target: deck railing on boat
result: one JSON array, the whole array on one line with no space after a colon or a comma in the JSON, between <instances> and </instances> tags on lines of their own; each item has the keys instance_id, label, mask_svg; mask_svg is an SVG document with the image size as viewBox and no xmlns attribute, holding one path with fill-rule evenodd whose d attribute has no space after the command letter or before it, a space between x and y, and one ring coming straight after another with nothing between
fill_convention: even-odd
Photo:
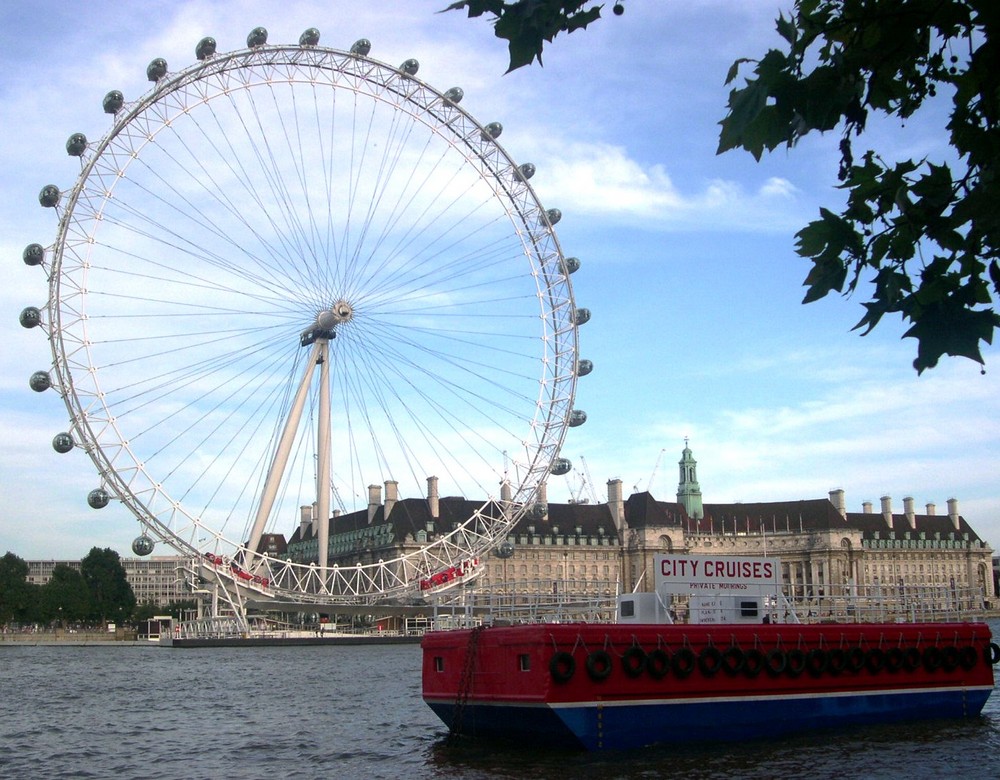
<instances>
[{"instance_id":1,"label":"deck railing on boat","mask_svg":"<svg viewBox=\"0 0 1000 780\"><path fill-rule=\"evenodd\" d=\"M788 623L855 622L865 623L983 621L986 616L986 606L980 589L922 586L877 586L851 586L834 595L787 596L783 588L764 597L754 619L764 622ZM478 591L461 593L435 603L434 625L437 629L472 626L487 622L614 622L617 618L617 594L608 592L574 593L568 590L558 593L527 592L519 593ZM749 622L745 608L737 602L731 608L723 602L709 613L693 614L689 597L666 596L663 602L663 622Z\"/></svg>"}]
</instances>

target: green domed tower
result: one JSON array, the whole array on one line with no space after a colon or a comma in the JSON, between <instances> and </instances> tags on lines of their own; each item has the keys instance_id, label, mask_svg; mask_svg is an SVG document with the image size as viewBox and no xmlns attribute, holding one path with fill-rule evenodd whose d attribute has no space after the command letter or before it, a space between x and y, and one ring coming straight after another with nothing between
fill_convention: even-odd
<instances>
[{"instance_id":1,"label":"green domed tower","mask_svg":"<svg viewBox=\"0 0 1000 780\"><path fill-rule=\"evenodd\" d=\"M689 517L693 519L699 519L703 517L702 495L697 479L697 464L688 445L688 439L685 437L685 445L679 465L680 471L680 479L677 492L677 501L683 505Z\"/></svg>"}]
</instances>

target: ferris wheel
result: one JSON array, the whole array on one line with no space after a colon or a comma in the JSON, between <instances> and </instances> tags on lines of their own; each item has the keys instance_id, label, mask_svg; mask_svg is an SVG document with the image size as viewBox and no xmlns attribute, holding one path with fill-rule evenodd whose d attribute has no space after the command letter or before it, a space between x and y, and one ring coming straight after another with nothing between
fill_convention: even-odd
<instances>
[{"instance_id":1,"label":"ferris wheel","mask_svg":"<svg viewBox=\"0 0 1000 780\"><path fill-rule=\"evenodd\" d=\"M142 530L132 550L147 555L158 540L199 562L203 576L265 596L314 603L406 597L485 556L534 505L547 478L571 468L558 454L567 430L587 417L573 406L577 378L592 368L578 356L578 328L590 315L575 304L570 278L580 261L564 257L553 229L561 213L543 208L529 183L535 166L516 163L498 143L500 123L480 124L461 107L462 89L439 91L419 79L416 59L394 67L370 58L367 39L344 51L321 47L316 29L306 30L297 45L269 45L264 28L256 28L243 49L221 54L210 37L197 44L195 65L174 73L161 58L148 64L149 92L132 102L114 90L102 102L114 124L97 142L71 134L66 151L80 160L81 170L72 187L44 186L38 200L59 215L54 243L26 247L24 262L47 271L48 304L23 310L21 324L42 327L51 341L53 368L31 375L33 390L56 389L66 402L71 426L52 441L57 452L86 451L100 476L87 500L96 510L118 500L133 512ZM404 496L421 496L432 478L447 494L474 498L478 509L409 550L344 567L330 560L330 518L367 504L369 484L390 483ZM260 544L265 534L292 532L304 517L314 525L316 556L308 562L268 554Z\"/></svg>"}]
</instances>

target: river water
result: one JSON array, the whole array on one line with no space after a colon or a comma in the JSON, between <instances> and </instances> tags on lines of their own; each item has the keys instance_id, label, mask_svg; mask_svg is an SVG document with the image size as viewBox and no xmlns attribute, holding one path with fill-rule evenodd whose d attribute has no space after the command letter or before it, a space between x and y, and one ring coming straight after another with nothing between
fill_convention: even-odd
<instances>
[{"instance_id":1,"label":"river water","mask_svg":"<svg viewBox=\"0 0 1000 780\"><path fill-rule=\"evenodd\" d=\"M617 778L925 778L995 778L1000 764L1000 691L992 695L981 718L847 730L762 742L644 749L639 751L586 753L520 749L447 740L447 729L420 700L420 650L418 645L187 649L109 645L105 646L0 646L0 778L33 780L51 778L253 779L428 778L536 778L606 780Z\"/></svg>"}]
</instances>

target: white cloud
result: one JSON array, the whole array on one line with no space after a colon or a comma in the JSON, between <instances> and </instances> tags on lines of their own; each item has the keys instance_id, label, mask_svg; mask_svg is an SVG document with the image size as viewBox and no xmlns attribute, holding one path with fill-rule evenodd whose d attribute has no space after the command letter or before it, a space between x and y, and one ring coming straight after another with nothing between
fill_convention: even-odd
<instances>
[{"instance_id":1,"label":"white cloud","mask_svg":"<svg viewBox=\"0 0 1000 780\"><path fill-rule=\"evenodd\" d=\"M630 224L652 231L686 229L709 229L716 231L743 229L785 232L803 223L802 208L796 201L798 190L789 180L771 176L755 191L748 191L737 181L716 178L681 189L661 163L646 165L631 157L624 146L605 143L572 142L550 139L532 151L545 169L535 186L544 202L558 205L563 211L581 219L596 216L609 225Z\"/></svg>"}]
</instances>

